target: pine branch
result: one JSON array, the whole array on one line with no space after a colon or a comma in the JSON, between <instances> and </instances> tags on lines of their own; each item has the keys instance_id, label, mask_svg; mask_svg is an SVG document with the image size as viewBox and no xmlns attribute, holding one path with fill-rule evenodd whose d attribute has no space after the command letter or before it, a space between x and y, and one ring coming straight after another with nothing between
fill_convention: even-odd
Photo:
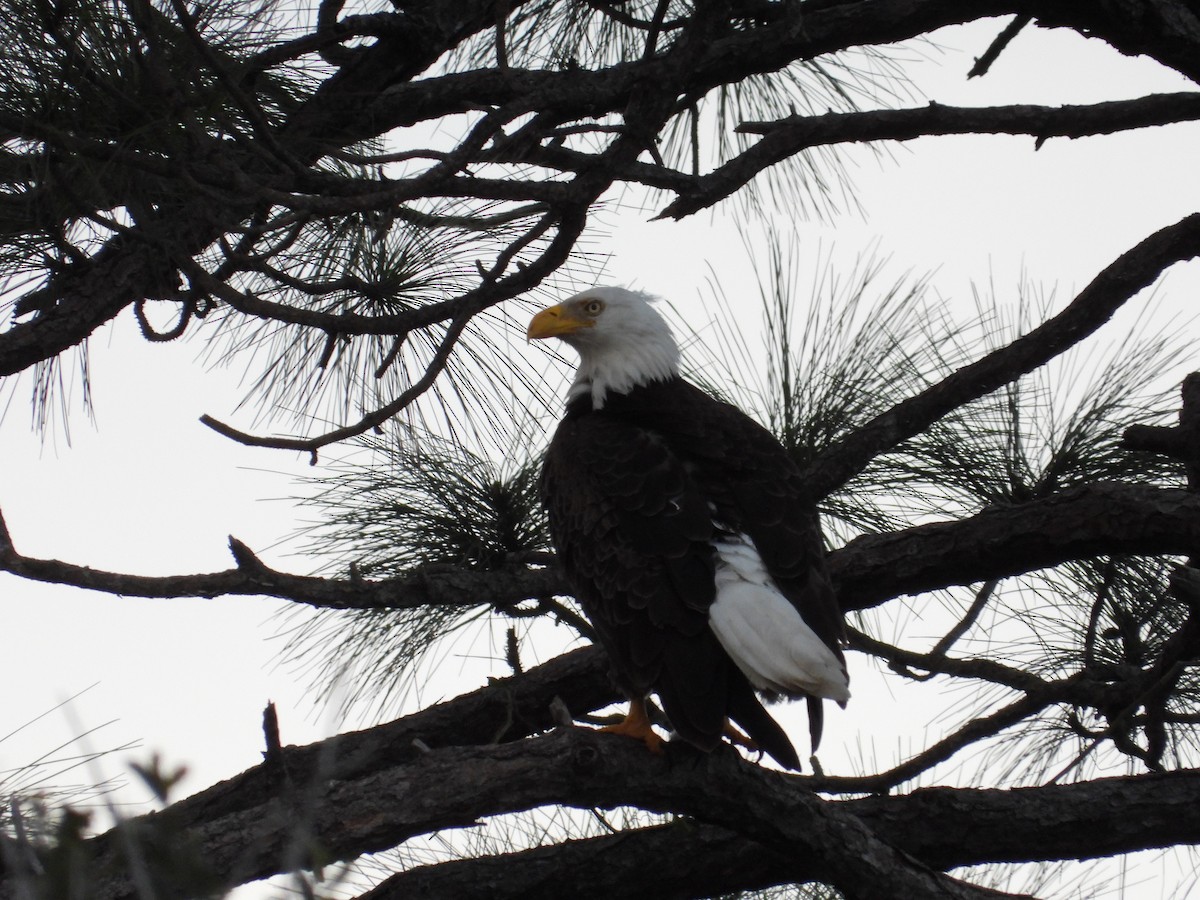
<instances>
[{"instance_id":1,"label":"pine branch","mask_svg":"<svg viewBox=\"0 0 1200 900\"><path fill-rule=\"evenodd\" d=\"M329 579L291 574L269 568L236 538L229 538L237 566L220 572L172 576L143 576L109 572L50 559L40 559L19 555L4 531L0 536L0 570L36 581L62 584L124 596L164 598L191 597L211 598L230 595L274 597L325 609L400 609L426 605L472 607L481 605L510 606L529 599L549 598L566 592L559 571L551 568L483 571L444 566L418 568L400 577L371 581L356 578Z\"/></svg>"},{"instance_id":2,"label":"pine branch","mask_svg":"<svg viewBox=\"0 0 1200 900\"><path fill-rule=\"evenodd\" d=\"M1194 843L1200 830L1193 804L1200 787L1197 773L1097 780L1086 784L1001 791L930 788L902 797L874 798L845 804L883 841L945 868L997 861L1024 861L1035 855L1047 860L1092 858L1094 840L1101 840L1108 851L1126 850L1149 838L1154 845ZM711 896L787 883L803 883L819 876L811 860L764 851L760 845L726 828L681 819L668 824L507 854L424 866L390 877L358 900L397 900L414 896L474 900L558 900L563 883L570 882L575 900L606 900L627 895L632 884L655 896ZM1104 810L1109 802L1130 814L1113 817Z\"/></svg>"},{"instance_id":3,"label":"pine branch","mask_svg":"<svg viewBox=\"0 0 1200 900\"><path fill-rule=\"evenodd\" d=\"M1034 136L1037 148L1052 137L1078 138L1200 119L1200 92L1183 92L1086 105L1054 107L1028 105L979 108L958 108L932 103L922 108L825 114L821 116L797 115L771 122L745 122L736 129L741 133L763 135L762 140L714 171L672 188L680 195L655 218L685 218L736 193L765 169L812 147L834 144L880 141L905 141L925 136L961 134L1018 134Z\"/></svg>"},{"instance_id":4,"label":"pine branch","mask_svg":"<svg viewBox=\"0 0 1200 900\"><path fill-rule=\"evenodd\" d=\"M1026 503L990 507L968 519L927 524L890 533L860 536L829 555L829 567L839 599L846 611L873 608L900 594L914 594L1031 572L1072 560L1113 554L1148 555L1191 555L1200 545L1200 499L1186 490L1112 483L1081 486Z\"/></svg>"},{"instance_id":5,"label":"pine branch","mask_svg":"<svg viewBox=\"0 0 1200 900\"><path fill-rule=\"evenodd\" d=\"M864 0L851 18L838 9L806 9L801 22L785 28L777 22L733 34L710 45L680 43L686 58L675 51L593 72L575 70L523 72L509 68L502 79L485 70L409 81L444 54L495 21L493 4L472 0L449 9L425 2L394 16L374 44L358 49L272 132L277 154L262 154L237 142L191 136L208 142L191 155L216 160L231 188L219 194L199 190L186 165L172 197L155 196L162 213L139 222L129 237L117 234L98 254L52 276L40 294L39 317L0 333L0 374L17 373L78 343L137 299L157 296L164 285L178 282L176 267L249 221L264 202L263 189L285 196L299 187L295 165L310 166L329 153L421 121L503 105L512 115L546 111L551 129L572 118L591 118L648 103L673 104L676 97L854 45L891 42L918 35L927 29L1005 11L997 0L929 0L914 4L897 0ZM594 156L595 166L577 180L589 182L577 197L584 205L600 195L636 157L606 148ZM674 113L666 108L653 121L633 129L640 151ZM455 169L433 167L441 175L425 184L424 196L439 196L438 187ZM514 295L491 290L485 307ZM142 153L148 162L161 154Z\"/></svg>"},{"instance_id":6,"label":"pine branch","mask_svg":"<svg viewBox=\"0 0 1200 900\"><path fill-rule=\"evenodd\" d=\"M1113 483L1079 487L1027 503L991 508L966 519L917 526L892 533L862 536L830 554L827 560L835 588L845 611L875 608L893 598L1030 572L1072 560L1112 554L1200 555L1200 498L1184 490ZM222 572L169 576L143 576L105 571L55 560L24 556L0 533L0 570L25 578L127 596L161 597L269 596L329 609L399 609L427 605L501 607L571 593L557 569L503 569L487 572L438 566L383 580L329 579L279 572L256 560Z\"/></svg>"},{"instance_id":7,"label":"pine branch","mask_svg":"<svg viewBox=\"0 0 1200 900\"><path fill-rule=\"evenodd\" d=\"M1048 362L1099 329L1118 309L1155 281L1170 265L1200 256L1200 213L1191 215L1152 234L1107 266L1064 310L1019 339L958 370L920 394L902 402L821 453L807 471L808 482L815 496L822 497L837 489L866 466L872 459L919 433L951 411L989 393Z\"/></svg>"},{"instance_id":8,"label":"pine branch","mask_svg":"<svg viewBox=\"0 0 1200 900\"><path fill-rule=\"evenodd\" d=\"M548 735L503 745L436 749L371 773L348 778L323 776L304 793L303 808L291 809L275 791L261 806L228 813L201 810L193 797L190 832L202 845L203 857L218 871L241 882L277 872L298 815L310 822L325 859L348 859L430 831L466 826L487 815L559 802L582 808L633 805L649 810L681 813L766 846L766 864L785 880L803 872L834 885L851 897L905 896L982 897L980 889L938 874L943 868L993 861L1031 861L1127 851L1200 841L1200 776L1193 772L1098 780L1078 785L1002 790L935 788L901 796L825 802L807 788L805 778L767 771L726 752L704 755L676 746L666 757L650 757L638 743L582 729L562 728ZM137 896L119 861L117 833L110 832L88 842L98 896L119 900ZM174 821L175 808L131 824ZM14 897L15 883L0 881L0 898ZM930 824L913 829L913 820Z\"/></svg>"},{"instance_id":9,"label":"pine branch","mask_svg":"<svg viewBox=\"0 0 1200 900\"><path fill-rule=\"evenodd\" d=\"M187 23L171 27L192 40L186 71L158 73L191 84L206 66L219 74L214 89L221 135L238 120L252 119L233 142L194 126L186 131L191 150L180 171L160 173L150 202L141 180L127 175L163 162L162 147L96 139L93 149L68 151L63 156L98 154L89 161L117 172L104 178L132 196L110 198L98 209L131 208L135 221L95 252L76 252L71 265L47 267L47 283L26 297L19 308L37 315L0 333L0 375L21 371L71 348L134 302L177 292L181 269L224 236L240 232L275 203L296 205L298 216L318 214L305 209L307 187L326 183L317 163L359 142L438 117L485 111L475 133L389 196L393 206L398 198L486 197L488 186L516 186L514 197L534 196L543 189L558 216L585 218L593 201L622 179L656 180L686 191L692 179L636 160L680 113L675 102L848 48L890 44L945 25L1024 10L999 0L860 0L848 16L846 3L757 6L734 26L715 9L698 10L671 30L672 43L651 55L598 68L527 71L509 65L500 79L486 69L415 79L439 59L496 23L493 4L472 0L452 8L422 1L390 16L337 18L340 6L327 6L314 34L257 51L245 62L257 80L236 69L234 56L202 42L206 36ZM579 158L558 154L574 177L565 182L537 177L487 178L462 169L506 144L500 125L531 113L538 127L518 129L533 159L550 160L557 131L612 114L626 117L612 144ZM1129 18L1129 9L1115 2L1103 13L1052 4L1048 14L1098 30L1118 46L1131 46L1172 64L1186 48L1196 58L1185 22L1163 22L1158 30ZM322 51L338 68L318 86L287 102L265 68L309 51ZM556 251L535 275L490 284L462 304L475 310L488 308L538 284L570 255ZM852 128L879 128L887 113L839 119L821 115L796 128L858 122L839 140L859 140ZM13 134L57 147L56 140L37 136L38 117L19 117ZM898 112L910 122L954 114L933 109ZM346 322L371 334L387 328L383 321ZM434 315L432 310L408 317L399 333ZM257 314L296 316L246 300ZM337 43L365 35L375 42L353 48ZM1143 106L1144 122L1158 121L1156 113ZM1168 105L1191 108L1191 97ZM393 408L382 404L372 422ZM636 122L638 108L654 112ZM508 5L514 17L526 3ZM319 440L339 440L341 429ZM354 333L331 325L328 333Z\"/></svg>"}]
</instances>

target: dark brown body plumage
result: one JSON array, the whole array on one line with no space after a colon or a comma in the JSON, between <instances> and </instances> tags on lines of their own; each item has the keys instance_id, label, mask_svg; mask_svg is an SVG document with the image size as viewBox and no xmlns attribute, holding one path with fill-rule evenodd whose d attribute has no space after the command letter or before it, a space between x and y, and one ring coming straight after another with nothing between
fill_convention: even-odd
<instances>
[{"instance_id":1,"label":"dark brown body plumage","mask_svg":"<svg viewBox=\"0 0 1200 900\"><path fill-rule=\"evenodd\" d=\"M820 532L799 471L775 437L735 407L718 401L678 377L641 386L625 394L609 393L602 410L593 410L590 394L573 399L552 440L543 472L543 491L556 548L578 598L609 655L618 681L633 698L657 692L672 726L684 739L707 750L718 744L728 717L780 763L797 769L797 755L786 735L763 708L747 679L728 656L708 626L708 610L715 598L713 541L725 529L750 536L779 588L823 641L841 658L842 616L825 574ZM810 701L814 747L820 736L820 700Z\"/></svg>"}]
</instances>

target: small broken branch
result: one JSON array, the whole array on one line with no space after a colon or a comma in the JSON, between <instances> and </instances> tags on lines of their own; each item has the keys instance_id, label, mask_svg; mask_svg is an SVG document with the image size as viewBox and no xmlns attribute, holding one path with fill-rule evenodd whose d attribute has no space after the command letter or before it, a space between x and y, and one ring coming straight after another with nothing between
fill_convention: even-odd
<instances>
[{"instance_id":1,"label":"small broken branch","mask_svg":"<svg viewBox=\"0 0 1200 900\"><path fill-rule=\"evenodd\" d=\"M1032 21L1032 16L1028 14L1018 14L1009 22L981 56L977 59L967 75L968 79L984 75L989 71L991 66L1017 35L1022 30Z\"/></svg>"}]
</instances>

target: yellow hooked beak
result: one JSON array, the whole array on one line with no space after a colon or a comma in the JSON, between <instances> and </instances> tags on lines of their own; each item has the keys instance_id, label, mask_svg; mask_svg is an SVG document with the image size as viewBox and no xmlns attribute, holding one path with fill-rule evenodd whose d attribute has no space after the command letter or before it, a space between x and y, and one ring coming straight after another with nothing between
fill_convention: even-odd
<instances>
[{"instance_id":1,"label":"yellow hooked beak","mask_svg":"<svg viewBox=\"0 0 1200 900\"><path fill-rule=\"evenodd\" d=\"M529 341L573 334L585 328L595 327L594 319L581 316L575 306L563 303L539 311L530 322L527 331L527 337Z\"/></svg>"}]
</instances>

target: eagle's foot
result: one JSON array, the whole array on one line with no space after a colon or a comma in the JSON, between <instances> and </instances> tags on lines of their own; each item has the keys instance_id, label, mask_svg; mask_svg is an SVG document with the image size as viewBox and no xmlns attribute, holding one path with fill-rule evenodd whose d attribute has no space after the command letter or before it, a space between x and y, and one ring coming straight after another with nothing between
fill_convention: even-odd
<instances>
[{"instance_id":1,"label":"eagle's foot","mask_svg":"<svg viewBox=\"0 0 1200 900\"><path fill-rule=\"evenodd\" d=\"M599 730L603 732L621 735L641 740L652 753L659 754L663 753L664 741L652 728L644 701L640 700L631 701L629 712L620 723L603 727Z\"/></svg>"},{"instance_id":2,"label":"eagle's foot","mask_svg":"<svg viewBox=\"0 0 1200 900\"><path fill-rule=\"evenodd\" d=\"M751 753L755 753L762 754L762 749L754 740L734 726L731 720L727 720L723 732L723 736L729 740L733 745L742 747Z\"/></svg>"}]
</instances>

